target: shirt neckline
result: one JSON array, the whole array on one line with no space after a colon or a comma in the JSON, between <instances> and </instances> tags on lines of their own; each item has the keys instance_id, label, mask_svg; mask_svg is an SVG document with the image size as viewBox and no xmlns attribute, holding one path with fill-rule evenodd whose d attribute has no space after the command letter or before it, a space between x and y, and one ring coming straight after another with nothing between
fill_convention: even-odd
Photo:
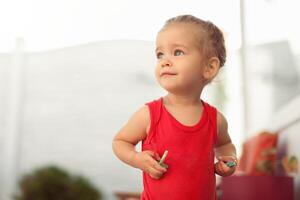
<instances>
[{"instance_id":1,"label":"shirt neckline","mask_svg":"<svg viewBox=\"0 0 300 200\"><path fill-rule=\"evenodd\" d=\"M204 101L201 98L201 102L203 106L203 110L199 120L198 121L195 125L189 126L184 124L179 121L168 111L163 102L163 98L162 96L160 100L161 102L161 106L163 110L171 119L172 123L177 127L185 131L193 132L199 129L206 120L207 118L207 109Z\"/></svg>"}]
</instances>

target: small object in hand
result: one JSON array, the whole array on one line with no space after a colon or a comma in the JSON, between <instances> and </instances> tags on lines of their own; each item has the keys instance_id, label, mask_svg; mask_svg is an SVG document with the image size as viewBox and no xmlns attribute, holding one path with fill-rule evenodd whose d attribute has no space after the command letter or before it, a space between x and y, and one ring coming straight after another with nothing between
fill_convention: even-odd
<instances>
[{"instance_id":1,"label":"small object in hand","mask_svg":"<svg viewBox=\"0 0 300 200\"><path fill-rule=\"evenodd\" d=\"M165 168L168 168L168 164L167 166L164 162L168 153L167 149L166 151L164 151L163 155L159 162L160 165Z\"/></svg>"},{"instance_id":2,"label":"small object in hand","mask_svg":"<svg viewBox=\"0 0 300 200\"><path fill-rule=\"evenodd\" d=\"M235 166L236 166L236 162L232 161L228 161L230 162L226 162L226 165L231 168Z\"/></svg>"}]
</instances>

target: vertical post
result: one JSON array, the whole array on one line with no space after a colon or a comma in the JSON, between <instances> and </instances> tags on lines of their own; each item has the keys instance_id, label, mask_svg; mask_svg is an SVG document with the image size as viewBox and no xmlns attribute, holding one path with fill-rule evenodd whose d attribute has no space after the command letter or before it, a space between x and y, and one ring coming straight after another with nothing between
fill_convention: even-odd
<instances>
[{"instance_id":1,"label":"vertical post","mask_svg":"<svg viewBox=\"0 0 300 200\"><path fill-rule=\"evenodd\" d=\"M12 60L9 72L8 97L7 102L6 127L4 149L4 161L3 172L4 180L3 185L4 187L2 197L1 199L6 200L12 199L12 194L16 191L17 187L17 181L19 177L20 173L20 164L21 156L20 152L21 144L21 132L22 134L21 126L23 113L24 91L24 83L25 79L24 72L25 74L24 63L24 42L22 38L17 38L16 42L16 46L12 56Z\"/></svg>"},{"instance_id":2,"label":"vertical post","mask_svg":"<svg viewBox=\"0 0 300 200\"><path fill-rule=\"evenodd\" d=\"M248 136L249 126L249 106L248 89L247 70L247 48L246 31L246 27L245 12L246 14L245 7L245 1L247 0L240 0L240 17L241 37L241 46L240 51L241 71L241 79L242 85L241 89L242 91L242 95L244 118L243 120L244 124L244 136L246 140Z\"/></svg>"}]
</instances>

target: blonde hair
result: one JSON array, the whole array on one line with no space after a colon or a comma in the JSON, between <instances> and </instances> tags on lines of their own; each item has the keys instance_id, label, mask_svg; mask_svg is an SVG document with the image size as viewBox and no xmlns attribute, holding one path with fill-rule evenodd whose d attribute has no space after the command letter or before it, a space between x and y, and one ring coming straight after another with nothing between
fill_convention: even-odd
<instances>
[{"instance_id":1,"label":"blonde hair","mask_svg":"<svg viewBox=\"0 0 300 200\"><path fill-rule=\"evenodd\" d=\"M224 65L226 61L226 51L224 38L223 34L219 28L216 25L209 21L205 21L194 16L190 15L178 15L180 16L173 17L166 21L162 29L166 28L169 25L175 23L186 23L193 24L197 26L201 32L205 32L199 36L200 42L198 45L201 49L204 54L209 58L210 57L215 56L219 59L220 63L220 67L224 66Z\"/></svg>"}]
</instances>

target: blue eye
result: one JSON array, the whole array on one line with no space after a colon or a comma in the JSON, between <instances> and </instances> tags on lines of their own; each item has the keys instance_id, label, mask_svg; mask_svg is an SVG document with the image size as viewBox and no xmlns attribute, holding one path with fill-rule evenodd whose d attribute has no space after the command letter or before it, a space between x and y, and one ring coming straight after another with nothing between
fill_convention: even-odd
<instances>
[{"instance_id":1,"label":"blue eye","mask_svg":"<svg viewBox=\"0 0 300 200\"><path fill-rule=\"evenodd\" d=\"M174 53L175 57L176 56L184 55L184 52L180 50L175 50Z\"/></svg>"},{"instance_id":2,"label":"blue eye","mask_svg":"<svg viewBox=\"0 0 300 200\"><path fill-rule=\"evenodd\" d=\"M156 55L157 59L161 59L163 57L163 53L162 52L158 52Z\"/></svg>"}]
</instances>

